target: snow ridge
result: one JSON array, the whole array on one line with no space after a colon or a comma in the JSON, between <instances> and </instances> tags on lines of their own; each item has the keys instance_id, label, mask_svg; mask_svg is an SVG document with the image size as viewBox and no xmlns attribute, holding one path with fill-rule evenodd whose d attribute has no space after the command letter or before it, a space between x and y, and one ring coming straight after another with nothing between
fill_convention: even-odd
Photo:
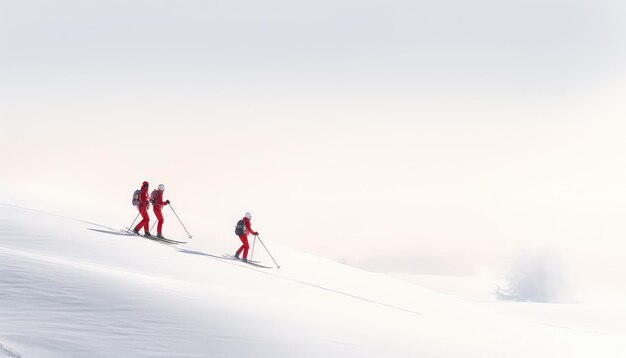
<instances>
[{"instance_id":1,"label":"snow ridge","mask_svg":"<svg viewBox=\"0 0 626 358\"><path fill-rule=\"evenodd\" d=\"M8 347L0 343L0 352L5 353L7 357L14 358L22 358L22 355Z\"/></svg>"}]
</instances>

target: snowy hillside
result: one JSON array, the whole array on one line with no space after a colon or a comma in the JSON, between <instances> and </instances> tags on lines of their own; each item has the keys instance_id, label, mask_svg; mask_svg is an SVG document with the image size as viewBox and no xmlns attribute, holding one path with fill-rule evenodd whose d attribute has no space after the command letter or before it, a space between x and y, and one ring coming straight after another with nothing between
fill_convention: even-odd
<instances>
[{"instance_id":1,"label":"snowy hillside","mask_svg":"<svg viewBox=\"0 0 626 358\"><path fill-rule=\"evenodd\" d=\"M281 265L280 269L265 269L219 258L228 247L236 249L238 243L215 243L210 238L196 237L187 244L174 247L145 239L113 234L121 227L99 225L1 204L0 215L0 357L347 357L626 357L626 341L617 334L551 326L520 315L512 315L485 305L431 290L409 282L356 269L266 242ZM268 265L273 264L257 247L255 255Z\"/></svg>"}]
</instances>

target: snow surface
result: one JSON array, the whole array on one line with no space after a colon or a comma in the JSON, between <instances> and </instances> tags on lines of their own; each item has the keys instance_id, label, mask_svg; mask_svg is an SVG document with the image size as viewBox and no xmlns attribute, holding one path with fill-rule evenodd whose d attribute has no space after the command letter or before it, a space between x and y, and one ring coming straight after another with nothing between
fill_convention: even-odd
<instances>
[{"instance_id":1,"label":"snow surface","mask_svg":"<svg viewBox=\"0 0 626 358\"><path fill-rule=\"evenodd\" d=\"M238 246L237 237L228 243L214 242L209 238L196 237L187 244L174 247L141 238L114 234L120 229L0 204L0 357L272 357L626 357L626 341L619 325L615 329L587 330L578 325L553 325L487 304L440 292L395 278L360 270L264 241L281 265L280 269L265 269L217 258L226 252L232 253ZM268 265L273 263L257 244L254 255ZM589 314L586 318L599 328L606 317ZM566 311L565 316L577 314L575 306L559 306Z\"/></svg>"},{"instance_id":2,"label":"snow surface","mask_svg":"<svg viewBox=\"0 0 626 358\"><path fill-rule=\"evenodd\" d=\"M493 293L498 281L491 278L461 277L408 274L389 274L393 277L457 297L474 302L507 315L514 315L539 324L615 337L621 339L626 339L626 302L623 298L592 295L582 295L583 299L577 299L567 304L552 304L529 302L516 302L495 300Z\"/></svg>"}]
</instances>

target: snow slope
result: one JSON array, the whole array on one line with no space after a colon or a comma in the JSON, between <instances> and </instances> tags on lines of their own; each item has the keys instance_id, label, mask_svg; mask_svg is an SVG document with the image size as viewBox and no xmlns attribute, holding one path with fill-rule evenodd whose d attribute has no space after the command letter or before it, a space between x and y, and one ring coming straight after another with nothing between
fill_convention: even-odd
<instances>
[{"instance_id":1,"label":"snow slope","mask_svg":"<svg viewBox=\"0 0 626 358\"><path fill-rule=\"evenodd\" d=\"M214 257L223 255L225 246L235 250L238 242L218 243L197 236L188 244L174 247L141 238L111 234L119 229L0 204L0 357L182 357L588 357L592 356L621 357L626 356L626 343L618 336L545 325L465 300L382 275L370 273L289 249L264 240L282 268L268 270ZM265 265L273 263L256 248L255 257L262 258Z\"/></svg>"}]
</instances>

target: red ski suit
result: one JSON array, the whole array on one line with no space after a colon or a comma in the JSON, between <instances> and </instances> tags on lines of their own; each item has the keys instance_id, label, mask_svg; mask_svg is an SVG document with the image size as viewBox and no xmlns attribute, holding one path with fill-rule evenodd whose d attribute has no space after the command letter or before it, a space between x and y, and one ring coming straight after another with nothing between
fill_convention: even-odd
<instances>
[{"instance_id":1,"label":"red ski suit","mask_svg":"<svg viewBox=\"0 0 626 358\"><path fill-rule=\"evenodd\" d=\"M239 237L243 244L236 252L236 257L237 255L238 257L243 250L243 258L247 259L248 252L249 248L248 238L248 234L251 233L254 235L258 235L258 233L253 230L252 230L250 221L251 220L244 216L243 220L245 224L245 230L243 235L239 236Z\"/></svg>"},{"instance_id":2,"label":"red ski suit","mask_svg":"<svg viewBox=\"0 0 626 358\"><path fill-rule=\"evenodd\" d=\"M141 193L139 198L139 202L138 209L142 217L142 219L135 228L135 232L139 230L143 227L145 232L148 233L149 231L149 221L150 221L148 213L149 203L150 205L148 190L149 189L147 185L143 185L141 189Z\"/></svg>"},{"instance_id":3,"label":"red ski suit","mask_svg":"<svg viewBox=\"0 0 626 358\"><path fill-rule=\"evenodd\" d=\"M153 192L151 196L151 200L153 204L153 209L154 213L157 218L158 222L157 227L157 234L162 234L162 227L164 222L164 218L162 214L162 207L168 204L163 199L163 191L157 189Z\"/></svg>"}]
</instances>

